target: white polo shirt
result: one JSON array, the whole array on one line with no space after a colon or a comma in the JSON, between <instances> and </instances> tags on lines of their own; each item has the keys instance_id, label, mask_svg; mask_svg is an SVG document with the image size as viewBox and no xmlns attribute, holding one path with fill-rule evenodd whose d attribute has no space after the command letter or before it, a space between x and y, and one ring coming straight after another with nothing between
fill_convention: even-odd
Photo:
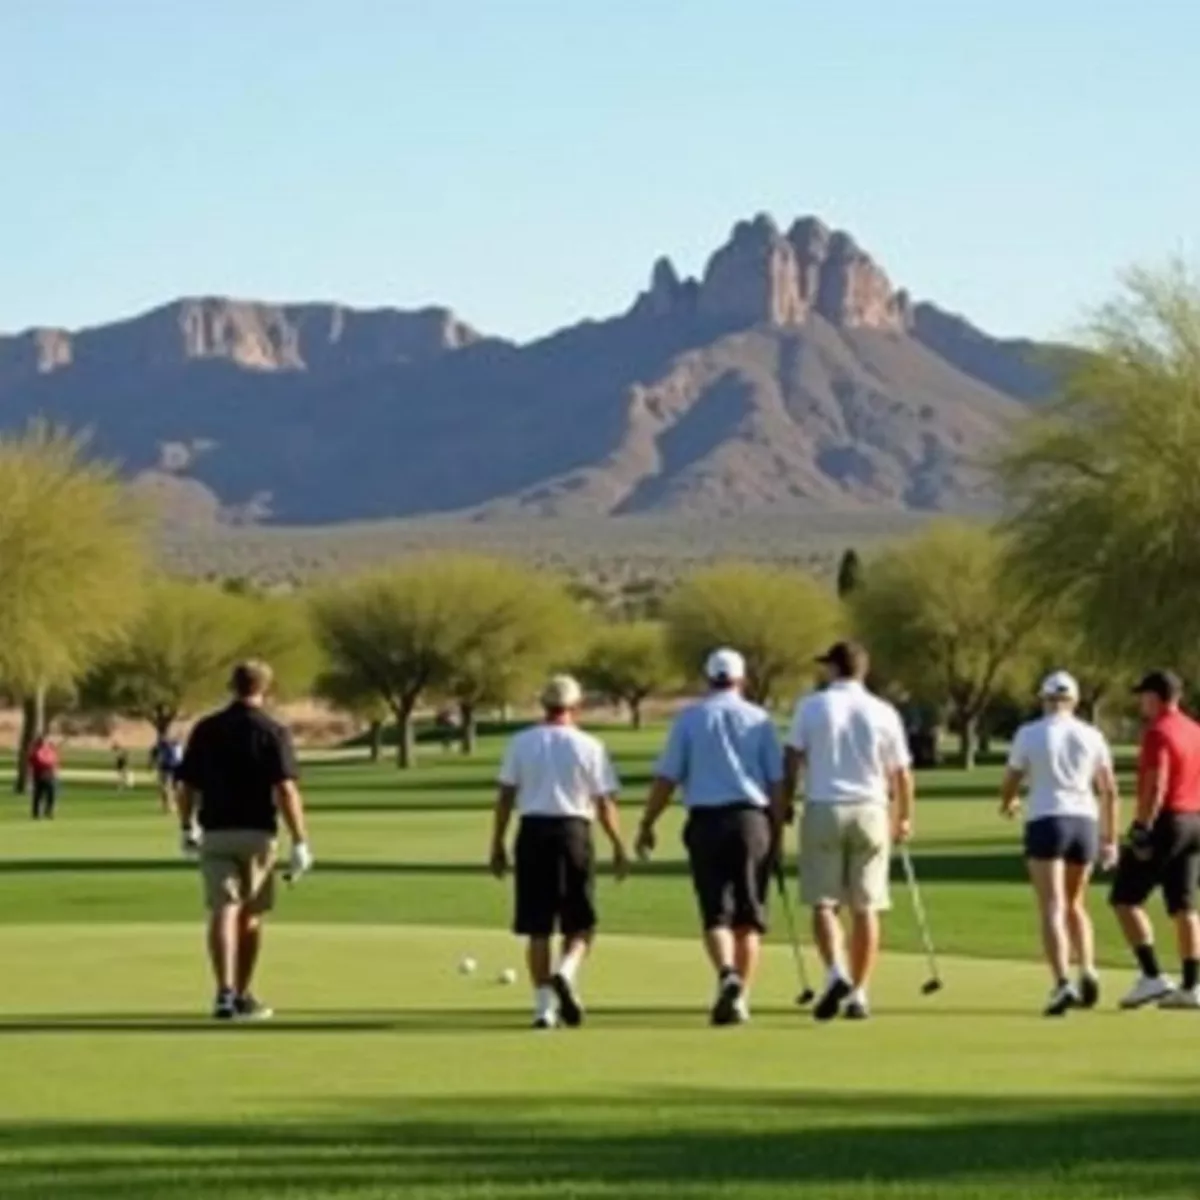
<instances>
[{"instance_id":1,"label":"white polo shirt","mask_svg":"<svg viewBox=\"0 0 1200 1200\"><path fill-rule=\"evenodd\" d=\"M1094 782L1102 770L1112 771L1112 755L1107 740L1097 728L1071 714L1058 712L1020 726L1011 746L1008 765L1026 776L1028 791L1025 820L1032 821L1049 817L1076 816L1097 819L1099 814Z\"/></svg>"},{"instance_id":2,"label":"white polo shirt","mask_svg":"<svg viewBox=\"0 0 1200 1200\"><path fill-rule=\"evenodd\" d=\"M869 692L860 682L846 680L834 682L823 690L804 697L798 702L787 744L806 756L806 795L808 803L869 803L887 806L890 798L890 775L912 763L900 716L892 705Z\"/></svg>"},{"instance_id":3,"label":"white polo shirt","mask_svg":"<svg viewBox=\"0 0 1200 1200\"><path fill-rule=\"evenodd\" d=\"M599 740L574 726L546 723L524 730L509 741L499 775L499 782L517 790L516 807L521 816L575 817L590 820L594 817L594 802L597 797L616 794L618 781L606 749Z\"/></svg>"}]
</instances>

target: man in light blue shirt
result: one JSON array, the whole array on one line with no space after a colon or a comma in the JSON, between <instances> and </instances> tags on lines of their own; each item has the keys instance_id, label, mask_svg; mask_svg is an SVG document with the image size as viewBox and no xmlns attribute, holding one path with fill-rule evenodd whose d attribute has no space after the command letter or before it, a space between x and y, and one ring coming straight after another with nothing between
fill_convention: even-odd
<instances>
[{"instance_id":1,"label":"man in light blue shirt","mask_svg":"<svg viewBox=\"0 0 1200 1200\"><path fill-rule=\"evenodd\" d=\"M639 830L637 846L640 857L648 858L655 848L655 824L679 787L688 813L684 835L708 953L718 976L717 997L710 1014L713 1025L741 1024L749 1019L748 996L766 926L766 899L775 839L774 824L783 812L781 743L768 713L741 695L746 672L744 658L734 650L716 649L705 664L710 695L686 708L676 719L657 767Z\"/></svg>"}]
</instances>

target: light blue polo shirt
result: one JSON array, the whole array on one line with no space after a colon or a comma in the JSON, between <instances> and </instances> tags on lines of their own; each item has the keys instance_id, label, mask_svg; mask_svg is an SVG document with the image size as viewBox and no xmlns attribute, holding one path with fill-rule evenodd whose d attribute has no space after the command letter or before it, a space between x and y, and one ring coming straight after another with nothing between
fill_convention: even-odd
<instances>
[{"instance_id":1,"label":"light blue polo shirt","mask_svg":"<svg viewBox=\"0 0 1200 1200\"><path fill-rule=\"evenodd\" d=\"M769 804L770 789L783 778L782 751L776 730L768 713L733 690L720 690L693 704L677 715L655 773L682 787L684 805L690 809L749 803L763 808Z\"/></svg>"}]
</instances>

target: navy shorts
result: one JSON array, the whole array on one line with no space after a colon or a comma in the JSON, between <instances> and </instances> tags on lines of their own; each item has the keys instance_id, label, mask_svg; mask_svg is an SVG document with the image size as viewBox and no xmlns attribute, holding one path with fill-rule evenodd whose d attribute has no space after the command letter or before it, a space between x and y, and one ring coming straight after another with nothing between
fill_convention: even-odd
<instances>
[{"instance_id":1,"label":"navy shorts","mask_svg":"<svg viewBox=\"0 0 1200 1200\"><path fill-rule=\"evenodd\" d=\"M1076 865L1094 864L1099 858L1099 834L1097 820L1081 816L1049 816L1029 821L1025 827L1025 855L1027 859L1039 861L1061 860Z\"/></svg>"}]
</instances>

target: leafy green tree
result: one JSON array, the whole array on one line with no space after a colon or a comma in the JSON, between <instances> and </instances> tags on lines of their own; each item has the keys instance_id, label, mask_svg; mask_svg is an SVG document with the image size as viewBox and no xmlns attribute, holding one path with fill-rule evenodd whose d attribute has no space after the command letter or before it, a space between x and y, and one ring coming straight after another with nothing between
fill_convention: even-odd
<instances>
[{"instance_id":1,"label":"leafy green tree","mask_svg":"<svg viewBox=\"0 0 1200 1200\"><path fill-rule=\"evenodd\" d=\"M979 719L1006 684L1044 609L1022 588L1007 569L1006 544L998 534L981 525L944 521L894 546L872 562L866 581L850 598L850 609L856 633L867 645L883 677L901 686L916 703L948 705L951 723L959 734L962 765L969 767L975 763Z\"/></svg>"},{"instance_id":2,"label":"leafy green tree","mask_svg":"<svg viewBox=\"0 0 1200 1200\"><path fill-rule=\"evenodd\" d=\"M780 699L786 691L797 689L811 677L814 656L828 645L840 623L839 607L830 589L802 571L751 564L731 563L703 569L684 580L666 601L665 616L668 644L675 663L688 679L697 677L710 650L725 644L744 654L747 664L747 694L765 705Z\"/></svg>"},{"instance_id":3,"label":"leafy green tree","mask_svg":"<svg viewBox=\"0 0 1200 1200\"><path fill-rule=\"evenodd\" d=\"M35 423L20 435L0 437L0 683L22 703L24 716L16 780L18 790L24 790L26 750L44 726L46 698L52 689L67 689L134 617L141 598L146 560L146 521L110 466L87 459L85 441L53 428Z\"/></svg>"},{"instance_id":4,"label":"leafy green tree","mask_svg":"<svg viewBox=\"0 0 1200 1200\"><path fill-rule=\"evenodd\" d=\"M1030 591L1054 603L1063 619L1085 630L1092 655L1101 662L1175 665L1185 670L1200 668L1200 613L1191 584L1200 574L1200 376L1200 284L1180 266L1160 273L1133 272L1125 292L1094 318L1088 354L1077 356L1061 396L1016 430L1013 441L998 457L997 470L1007 501L1015 569Z\"/></svg>"},{"instance_id":5,"label":"leafy green tree","mask_svg":"<svg viewBox=\"0 0 1200 1200\"><path fill-rule=\"evenodd\" d=\"M837 574L837 594L839 598L845 600L857 589L861 582L862 574L862 566L860 558L855 548L848 548L844 553L840 561Z\"/></svg>"},{"instance_id":6,"label":"leafy green tree","mask_svg":"<svg viewBox=\"0 0 1200 1200\"><path fill-rule=\"evenodd\" d=\"M340 671L328 670L319 672L314 681L314 694L338 710L363 723L367 728L370 760L376 763L382 758L384 730L389 714L388 705L369 681L344 669Z\"/></svg>"},{"instance_id":7,"label":"leafy green tree","mask_svg":"<svg viewBox=\"0 0 1200 1200\"><path fill-rule=\"evenodd\" d=\"M585 687L615 704L623 704L628 708L632 727L639 730L642 725L642 706L647 698L665 691L678 681L679 675L668 648L665 629L661 623L652 621L607 623L597 629L577 671Z\"/></svg>"},{"instance_id":8,"label":"leafy green tree","mask_svg":"<svg viewBox=\"0 0 1200 1200\"><path fill-rule=\"evenodd\" d=\"M507 706L525 692L532 693L550 666L571 661L581 630L580 613L560 582L523 567L499 560L480 559L458 562L454 579L447 579L443 599L457 621L460 644L453 656L444 690L458 705L461 746L465 755L475 752L478 716L482 708Z\"/></svg>"},{"instance_id":9,"label":"leafy green tree","mask_svg":"<svg viewBox=\"0 0 1200 1200\"><path fill-rule=\"evenodd\" d=\"M150 723L160 737L177 721L218 702L226 693L231 670L236 661L253 656L271 664L279 692L302 691L311 676L312 641L303 610L293 602L234 593L210 584L160 580L150 587L143 609L125 636L113 644L84 681L83 698L87 708L101 708Z\"/></svg>"},{"instance_id":10,"label":"leafy green tree","mask_svg":"<svg viewBox=\"0 0 1200 1200\"><path fill-rule=\"evenodd\" d=\"M348 582L315 596L311 610L317 638L331 670L368 682L396 718L398 730L398 764L405 768L414 762L413 718L421 698L430 695L450 695L472 720L479 705L504 702L536 666L551 658L563 615L575 612L566 595L528 572L491 559L468 556L424 556ZM573 650L568 641L562 648L566 655Z\"/></svg>"}]
</instances>

